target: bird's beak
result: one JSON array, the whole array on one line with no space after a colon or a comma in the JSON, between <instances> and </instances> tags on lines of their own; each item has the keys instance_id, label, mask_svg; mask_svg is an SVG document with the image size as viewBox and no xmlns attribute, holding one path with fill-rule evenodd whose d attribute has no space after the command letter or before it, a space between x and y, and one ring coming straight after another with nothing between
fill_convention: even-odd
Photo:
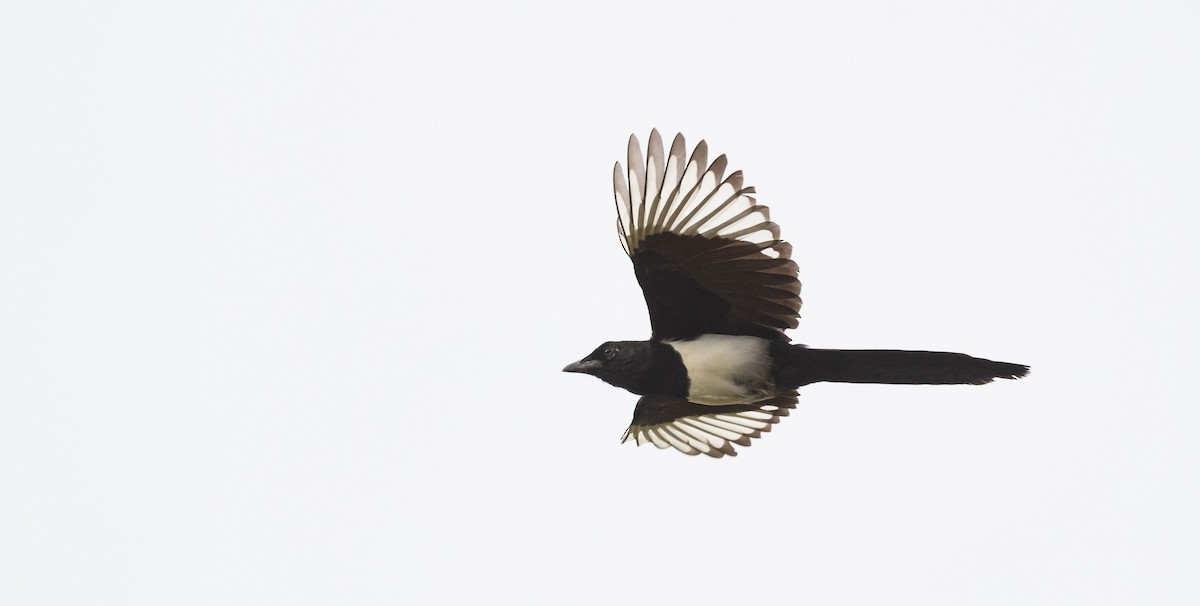
<instances>
[{"instance_id":1,"label":"bird's beak","mask_svg":"<svg viewBox=\"0 0 1200 606\"><path fill-rule=\"evenodd\" d=\"M600 362L596 360L583 360L566 365L562 372L590 374L596 369L600 368Z\"/></svg>"}]
</instances>

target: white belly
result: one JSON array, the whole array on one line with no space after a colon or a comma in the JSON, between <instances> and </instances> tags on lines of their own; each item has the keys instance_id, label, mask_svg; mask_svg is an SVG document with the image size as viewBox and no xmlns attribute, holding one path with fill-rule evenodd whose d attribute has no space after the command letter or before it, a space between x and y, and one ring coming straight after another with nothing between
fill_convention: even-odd
<instances>
[{"instance_id":1,"label":"white belly","mask_svg":"<svg viewBox=\"0 0 1200 606\"><path fill-rule=\"evenodd\" d=\"M772 363L768 350L769 341L755 337L707 334L688 341L666 341L681 357L689 378L689 401L700 404L713 405L724 405L756 402L774 397L774 387L770 372Z\"/></svg>"}]
</instances>

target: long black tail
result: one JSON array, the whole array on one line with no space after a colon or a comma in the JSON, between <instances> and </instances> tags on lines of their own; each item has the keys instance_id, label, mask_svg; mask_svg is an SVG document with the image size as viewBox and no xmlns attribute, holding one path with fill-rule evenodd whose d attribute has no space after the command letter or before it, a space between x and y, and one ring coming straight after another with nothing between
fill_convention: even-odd
<instances>
[{"instance_id":1,"label":"long black tail","mask_svg":"<svg viewBox=\"0 0 1200 606\"><path fill-rule=\"evenodd\" d=\"M820 382L900 384L985 384L997 378L1014 379L1026 376L1029 366L976 358L962 353L890 350L844 350L810 349L803 346L777 343L772 345L772 354L775 360L774 378L777 386L789 388Z\"/></svg>"}]
</instances>

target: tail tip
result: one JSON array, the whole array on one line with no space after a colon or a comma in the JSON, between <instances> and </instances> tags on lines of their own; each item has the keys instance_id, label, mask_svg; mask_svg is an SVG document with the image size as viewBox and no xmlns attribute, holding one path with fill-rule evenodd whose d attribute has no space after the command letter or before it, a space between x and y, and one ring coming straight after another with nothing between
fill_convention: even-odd
<instances>
[{"instance_id":1,"label":"tail tip","mask_svg":"<svg viewBox=\"0 0 1200 606\"><path fill-rule=\"evenodd\" d=\"M1016 380L1027 376L1031 367L1027 365L1007 363L1003 363L1003 368L1001 372L997 374L995 378L1009 379Z\"/></svg>"},{"instance_id":2,"label":"tail tip","mask_svg":"<svg viewBox=\"0 0 1200 606\"><path fill-rule=\"evenodd\" d=\"M1022 378L1028 375L1030 367L1026 365L1007 363L996 363L999 367L990 374L985 376L980 377L976 380L969 383L976 385L982 385L990 383L996 379L1005 379L1014 380Z\"/></svg>"}]
</instances>

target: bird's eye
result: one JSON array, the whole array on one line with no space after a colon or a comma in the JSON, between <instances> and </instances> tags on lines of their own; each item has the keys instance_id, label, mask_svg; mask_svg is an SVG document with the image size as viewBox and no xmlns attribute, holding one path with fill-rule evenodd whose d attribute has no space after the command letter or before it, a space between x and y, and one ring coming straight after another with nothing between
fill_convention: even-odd
<instances>
[{"instance_id":1,"label":"bird's eye","mask_svg":"<svg viewBox=\"0 0 1200 606\"><path fill-rule=\"evenodd\" d=\"M605 347L602 351L602 355L607 359L611 359L615 356L616 352L616 347Z\"/></svg>"}]
</instances>

